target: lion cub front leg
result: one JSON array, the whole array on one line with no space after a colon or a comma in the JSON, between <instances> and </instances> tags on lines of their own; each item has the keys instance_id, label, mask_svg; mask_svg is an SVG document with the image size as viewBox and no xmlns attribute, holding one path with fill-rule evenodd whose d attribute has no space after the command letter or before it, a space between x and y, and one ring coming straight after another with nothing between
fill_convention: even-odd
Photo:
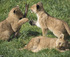
<instances>
[{"instance_id":1,"label":"lion cub front leg","mask_svg":"<svg viewBox=\"0 0 70 57\"><path fill-rule=\"evenodd\" d=\"M15 31L13 38L17 37L18 38L20 36L19 29L16 33Z\"/></svg>"},{"instance_id":2,"label":"lion cub front leg","mask_svg":"<svg viewBox=\"0 0 70 57\"><path fill-rule=\"evenodd\" d=\"M20 20L19 20L18 24L19 26L17 27L21 27L20 26L28 21L28 18L24 18Z\"/></svg>"},{"instance_id":3,"label":"lion cub front leg","mask_svg":"<svg viewBox=\"0 0 70 57\"><path fill-rule=\"evenodd\" d=\"M42 35L45 36L46 36L47 32L48 29L42 28Z\"/></svg>"},{"instance_id":4,"label":"lion cub front leg","mask_svg":"<svg viewBox=\"0 0 70 57\"><path fill-rule=\"evenodd\" d=\"M65 52L65 50L55 49L60 52Z\"/></svg>"},{"instance_id":5,"label":"lion cub front leg","mask_svg":"<svg viewBox=\"0 0 70 57\"><path fill-rule=\"evenodd\" d=\"M16 32L20 29L21 25L28 21L28 19L26 18L24 18L18 21L18 22L13 24L12 27L13 31Z\"/></svg>"}]
</instances>

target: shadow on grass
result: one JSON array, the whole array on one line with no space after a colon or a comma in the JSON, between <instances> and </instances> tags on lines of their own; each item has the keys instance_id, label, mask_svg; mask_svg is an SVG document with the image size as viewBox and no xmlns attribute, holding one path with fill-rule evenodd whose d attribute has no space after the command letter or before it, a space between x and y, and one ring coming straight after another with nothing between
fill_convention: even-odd
<instances>
[{"instance_id":1,"label":"shadow on grass","mask_svg":"<svg viewBox=\"0 0 70 57\"><path fill-rule=\"evenodd\" d=\"M28 37L32 36L36 36L40 35L40 33L36 31L34 31L28 30L27 36L30 36Z\"/></svg>"},{"instance_id":2,"label":"shadow on grass","mask_svg":"<svg viewBox=\"0 0 70 57\"><path fill-rule=\"evenodd\" d=\"M28 30L26 31L24 31L22 32L20 37L18 38L28 39L26 38L31 39L29 38L37 36L41 35L41 33L36 31Z\"/></svg>"}]
</instances>

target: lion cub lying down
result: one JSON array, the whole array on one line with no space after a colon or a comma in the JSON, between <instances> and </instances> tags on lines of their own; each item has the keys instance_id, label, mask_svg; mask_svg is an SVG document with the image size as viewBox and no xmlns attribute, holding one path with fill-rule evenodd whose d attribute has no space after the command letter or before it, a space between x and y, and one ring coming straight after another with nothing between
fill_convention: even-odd
<instances>
[{"instance_id":1,"label":"lion cub lying down","mask_svg":"<svg viewBox=\"0 0 70 57\"><path fill-rule=\"evenodd\" d=\"M62 35L58 38L47 38L43 36L36 37L31 39L30 42L23 48L26 49L31 50L33 52L37 52L43 49L49 48L52 49L50 48L55 48L59 51L62 52L65 48L67 44L67 41L64 40L64 35Z\"/></svg>"},{"instance_id":2,"label":"lion cub lying down","mask_svg":"<svg viewBox=\"0 0 70 57\"><path fill-rule=\"evenodd\" d=\"M19 8L18 6L16 7L15 7L12 9L11 10L8 15L8 16L4 21L0 22L0 40L8 40L12 33L13 34L15 32L16 32L20 29L21 25L28 21L28 19L27 18L23 18L24 15L23 14ZM20 19L21 19L21 20L20 21Z\"/></svg>"}]
</instances>

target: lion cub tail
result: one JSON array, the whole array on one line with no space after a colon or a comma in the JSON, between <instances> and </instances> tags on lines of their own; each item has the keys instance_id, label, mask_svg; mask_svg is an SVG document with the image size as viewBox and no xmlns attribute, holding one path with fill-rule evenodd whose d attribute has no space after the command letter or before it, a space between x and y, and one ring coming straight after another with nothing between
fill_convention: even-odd
<instances>
[{"instance_id":1,"label":"lion cub tail","mask_svg":"<svg viewBox=\"0 0 70 57\"><path fill-rule=\"evenodd\" d=\"M64 23L65 29L66 29L69 35L70 35L70 29L67 23L65 21Z\"/></svg>"}]
</instances>

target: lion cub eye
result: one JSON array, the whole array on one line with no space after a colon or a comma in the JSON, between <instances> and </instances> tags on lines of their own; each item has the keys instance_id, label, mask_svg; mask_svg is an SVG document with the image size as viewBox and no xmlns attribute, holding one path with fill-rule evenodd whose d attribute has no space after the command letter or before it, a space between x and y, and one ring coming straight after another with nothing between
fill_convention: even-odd
<instances>
[{"instance_id":1,"label":"lion cub eye","mask_svg":"<svg viewBox=\"0 0 70 57\"><path fill-rule=\"evenodd\" d=\"M21 19L23 18L18 18Z\"/></svg>"},{"instance_id":2,"label":"lion cub eye","mask_svg":"<svg viewBox=\"0 0 70 57\"><path fill-rule=\"evenodd\" d=\"M60 42L59 45L61 44Z\"/></svg>"}]
</instances>

